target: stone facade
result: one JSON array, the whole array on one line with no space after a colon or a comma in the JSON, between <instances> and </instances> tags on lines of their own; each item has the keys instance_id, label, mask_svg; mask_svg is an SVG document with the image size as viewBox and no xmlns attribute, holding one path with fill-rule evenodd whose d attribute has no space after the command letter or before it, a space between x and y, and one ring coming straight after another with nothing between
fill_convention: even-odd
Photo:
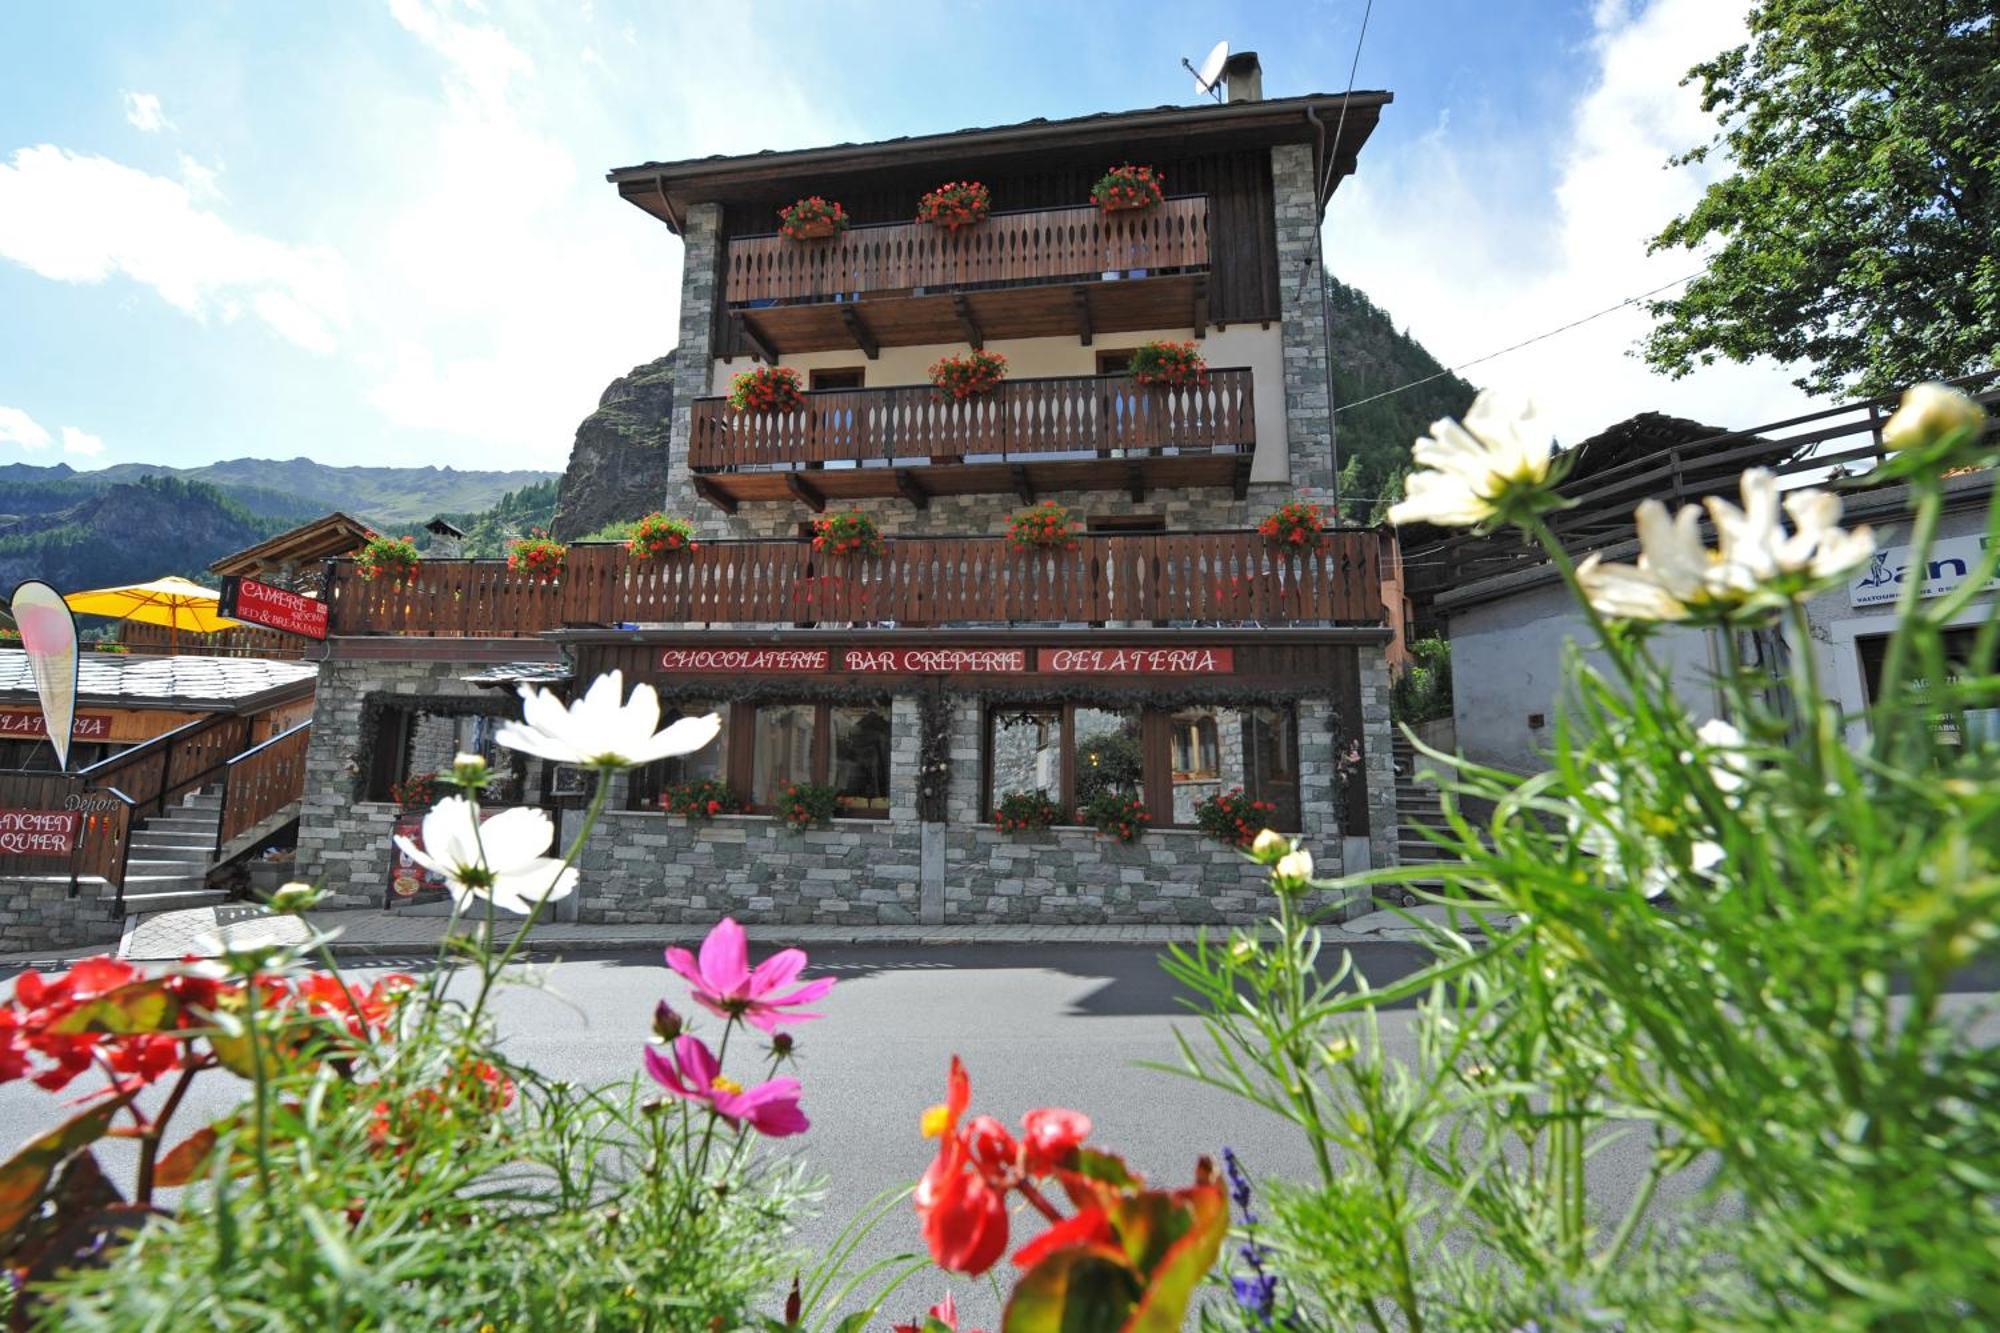
<instances>
[{"instance_id":1,"label":"stone facade","mask_svg":"<svg viewBox=\"0 0 2000 1333\"><path fill-rule=\"evenodd\" d=\"M114 949L122 935L123 917L112 912L112 896L115 891L108 885L85 882L72 898L67 880L46 878L16 879L0 878L0 953L28 952L37 950L83 948L100 944Z\"/></svg>"},{"instance_id":2,"label":"stone facade","mask_svg":"<svg viewBox=\"0 0 2000 1333\"><path fill-rule=\"evenodd\" d=\"M407 697L490 698L491 693L457 679L472 668L467 663L452 661L415 662L332 659L320 667L312 741L308 755L296 855L297 874L330 892L329 907L380 906L388 885L389 851L397 810L392 803L359 799L362 774L358 759L366 698L373 693Z\"/></svg>"},{"instance_id":3,"label":"stone facade","mask_svg":"<svg viewBox=\"0 0 2000 1333\"><path fill-rule=\"evenodd\" d=\"M1311 149L1305 145L1280 145L1271 149L1276 226L1287 430L1292 488L1307 499L1330 501L1334 479L1331 450L1331 423L1325 319L1320 297L1318 231L1319 219Z\"/></svg>"}]
</instances>

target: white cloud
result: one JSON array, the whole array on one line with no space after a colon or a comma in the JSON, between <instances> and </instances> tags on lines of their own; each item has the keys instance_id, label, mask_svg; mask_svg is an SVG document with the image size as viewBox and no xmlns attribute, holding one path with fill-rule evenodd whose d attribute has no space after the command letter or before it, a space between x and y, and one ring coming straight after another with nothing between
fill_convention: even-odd
<instances>
[{"instance_id":1,"label":"white cloud","mask_svg":"<svg viewBox=\"0 0 2000 1333\"><path fill-rule=\"evenodd\" d=\"M103 453L106 446L101 438L73 426L64 426L61 431L63 450L67 454L89 457L95 457Z\"/></svg>"},{"instance_id":2,"label":"white cloud","mask_svg":"<svg viewBox=\"0 0 2000 1333\"><path fill-rule=\"evenodd\" d=\"M14 444L27 451L36 451L46 448L50 442L50 434L26 412L16 408L0 405L0 444Z\"/></svg>"},{"instance_id":3,"label":"white cloud","mask_svg":"<svg viewBox=\"0 0 2000 1333\"><path fill-rule=\"evenodd\" d=\"M1328 265L1336 276L1365 290L1447 365L1469 361L1699 270L1699 259L1684 252L1647 256L1646 243L1667 221L1693 203L1717 167L1669 169L1668 157L1711 137L1714 121L1700 110L1698 87L1678 86L1688 67L1742 40L1746 0L1655 0L1636 16L1617 0L1601 0L1595 11L1596 33L1584 56L1593 69L1553 143L1507 144L1443 120L1410 150L1363 157L1360 171L1337 192L1327 232ZM1751 426L1806 410L1807 401L1777 366L1720 364L1675 382L1652 372L1630 353L1651 322L1636 305L1467 370L1468 380L1531 395L1563 441L1573 442L1640 411L1657 410L1731 428ZM1516 183L1535 180L1552 155L1553 180L1528 190Z\"/></svg>"},{"instance_id":4,"label":"white cloud","mask_svg":"<svg viewBox=\"0 0 2000 1333\"><path fill-rule=\"evenodd\" d=\"M172 126L163 113L160 99L156 94L126 91L123 95L126 119L132 125L145 133L157 133Z\"/></svg>"},{"instance_id":5,"label":"white cloud","mask_svg":"<svg viewBox=\"0 0 2000 1333\"><path fill-rule=\"evenodd\" d=\"M312 351L330 351L348 319L347 278L339 257L323 247L295 246L237 229L216 213L197 207L187 185L102 158L44 145L17 150L10 166L0 162L0 254L51 280L98 284L119 273L153 289L170 304L196 318L234 319L246 303L283 337Z\"/></svg>"},{"instance_id":6,"label":"white cloud","mask_svg":"<svg viewBox=\"0 0 2000 1333\"><path fill-rule=\"evenodd\" d=\"M677 328L679 248L662 226L620 201L602 172L622 162L633 106L644 123L663 127L660 142L646 141L645 156L676 156L828 140L825 111L728 5L687 12L657 39L665 49L605 60L578 59L580 48L603 54L587 23L537 10L510 11L505 27L479 9L447 0L387 0L392 18L433 56L440 76L435 116L410 116L393 173L405 183L382 208L366 244L349 252L369 273L368 401L393 425L452 437L472 465L562 467L574 430L610 379L670 348ZM686 66L668 86L650 74L662 59ZM686 52L731 50L730 62L687 62Z\"/></svg>"}]
</instances>

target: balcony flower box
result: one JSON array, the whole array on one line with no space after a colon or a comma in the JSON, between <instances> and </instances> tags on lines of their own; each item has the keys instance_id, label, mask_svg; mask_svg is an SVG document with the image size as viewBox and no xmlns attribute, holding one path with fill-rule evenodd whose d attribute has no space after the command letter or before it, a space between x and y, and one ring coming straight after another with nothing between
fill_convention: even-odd
<instances>
[{"instance_id":1,"label":"balcony flower box","mask_svg":"<svg viewBox=\"0 0 2000 1333\"><path fill-rule=\"evenodd\" d=\"M387 580L393 582L404 582L415 576L421 562L421 558L411 538L372 535L355 555L356 572L365 581Z\"/></svg>"},{"instance_id":2,"label":"balcony flower box","mask_svg":"<svg viewBox=\"0 0 2000 1333\"><path fill-rule=\"evenodd\" d=\"M1179 387L1205 387L1210 380L1206 362L1193 341L1178 342L1150 341L1134 349L1129 371L1138 384L1150 386Z\"/></svg>"},{"instance_id":3,"label":"balcony flower box","mask_svg":"<svg viewBox=\"0 0 2000 1333\"><path fill-rule=\"evenodd\" d=\"M1113 168L1100 178L1091 191L1091 199L1106 213L1149 210L1164 202L1164 194L1159 176L1151 167L1126 164Z\"/></svg>"},{"instance_id":4,"label":"balcony flower box","mask_svg":"<svg viewBox=\"0 0 2000 1333\"><path fill-rule=\"evenodd\" d=\"M732 377L728 398L729 405L740 413L765 413L794 411L803 406L803 385L798 371L788 367L773 367L759 366Z\"/></svg>"},{"instance_id":5,"label":"balcony flower box","mask_svg":"<svg viewBox=\"0 0 2000 1333\"><path fill-rule=\"evenodd\" d=\"M799 200L779 212L781 234L794 241L825 238L847 229L849 222L841 203L828 201L819 196L810 196Z\"/></svg>"},{"instance_id":6,"label":"balcony flower box","mask_svg":"<svg viewBox=\"0 0 2000 1333\"><path fill-rule=\"evenodd\" d=\"M566 567L567 547L551 539L546 533L536 532L525 538L512 542L508 547L507 566L510 572L522 573L543 582L553 582L560 578Z\"/></svg>"},{"instance_id":7,"label":"balcony flower box","mask_svg":"<svg viewBox=\"0 0 2000 1333\"><path fill-rule=\"evenodd\" d=\"M814 519L812 545L815 550L830 556L856 558L880 555L886 547L874 518L860 512L851 510L827 515Z\"/></svg>"},{"instance_id":8,"label":"balcony flower box","mask_svg":"<svg viewBox=\"0 0 2000 1333\"><path fill-rule=\"evenodd\" d=\"M654 512L637 521L628 542L628 550L634 559L657 559L680 553L699 550L699 543L695 538L693 526L688 520Z\"/></svg>"},{"instance_id":9,"label":"balcony flower box","mask_svg":"<svg viewBox=\"0 0 2000 1333\"><path fill-rule=\"evenodd\" d=\"M922 196L917 216L918 221L941 227L951 232L979 223L991 214L991 192L983 183L972 181L958 181L942 185Z\"/></svg>"},{"instance_id":10,"label":"balcony flower box","mask_svg":"<svg viewBox=\"0 0 2000 1333\"><path fill-rule=\"evenodd\" d=\"M1258 531L1272 548L1281 552L1319 551L1328 545L1325 510L1317 504L1295 500L1285 504L1265 517L1258 525Z\"/></svg>"},{"instance_id":11,"label":"balcony flower box","mask_svg":"<svg viewBox=\"0 0 2000 1333\"><path fill-rule=\"evenodd\" d=\"M983 350L975 350L966 354L945 356L930 366L929 373L933 385L956 400L991 394L1007 374L1007 362L1003 355Z\"/></svg>"},{"instance_id":12,"label":"balcony flower box","mask_svg":"<svg viewBox=\"0 0 2000 1333\"><path fill-rule=\"evenodd\" d=\"M1079 548L1078 531L1072 512L1055 500L1047 500L1014 513L1009 522L1009 546L1016 551L1075 550Z\"/></svg>"}]
</instances>

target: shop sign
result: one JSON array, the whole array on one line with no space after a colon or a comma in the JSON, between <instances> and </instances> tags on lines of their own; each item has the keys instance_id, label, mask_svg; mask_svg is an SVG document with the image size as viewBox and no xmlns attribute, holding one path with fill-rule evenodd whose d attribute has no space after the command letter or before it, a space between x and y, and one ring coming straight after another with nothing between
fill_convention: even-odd
<instances>
[{"instance_id":1,"label":"shop sign","mask_svg":"<svg viewBox=\"0 0 2000 1333\"><path fill-rule=\"evenodd\" d=\"M246 578L228 576L223 580L219 601L220 614L255 626L318 640L327 638L329 609L325 602Z\"/></svg>"},{"instance_id":2,"label":"shop sign","mask_svg":"<svg viewBox=\"0 0 2000 1333\"><path fill-rule=\"evenodd\" d=\"M1047 648L1038 650L1040 671L1049 674L1181 675L1228 674L1233 672L1233 648L1131 648L1109 649Z\"/></svg>"},{"instance_id":3,"label":"shop sign","mask_svg":"<svg viewBox=\"0 0 2000 1333\"><path fill-rule=\"evenodd\" d=\"M949 648L885 648L849 649L844 653L845 669L851 672L889 674L949 674L1024 673L1030 668L1030 650L1023 648Z\"/></svg>"},{"instance_id":4,"label":"shop sign","mask_svg":"<svg viewBox=\"0 0 2000 1333\"><path fill-rule=\"evenodd\" d=\"M19 738L46 738L47 724L40 710L0 709L0 739ZM112 718L109 714L82 714L75 717L72 724L72 739L102 741L110 738Z\"/></svg>"},{"instance_id":5,"label":"shop sign","mask_svg":"<svg viewBox=\"0 0 2000 1333\"><path fill-rule=\"evenodd\" d=\"M67 855L74 850L83 817L79 811L13 808L0 808L0 855L35 856Z\"/></svg>"},{"instance_id":6,"label":"shop sign","mask_svg":"<svg viewBox=\"0 0 2000 1333\"><path fill-rule=\"evenodd\" d=\"M419 848L423 848L422 829L423 814L418 813L400 813L394 822L390 844L390 886L395 897L407 900L424 893L434 897L446 889L445 877L426 868L407 853L396 839L405 838ZM482 825L502 811L497 808L481 808L478 819Z\"/></svg>"},{"instance_id":7,"label":"shop sign","mask_svg":"<svg viewBox=\"0 0 2000 1333\"><path fill-rule=\"evenodd\" d=\"M1868 567L1850 581L1850 605L1856 608L1896 603L1911 572L1912 548L1906 544L1878 549ZM1959 588L1979 563L1987 539L1976 535L1937 540L1932 546L1919 591L1920 598L1938 597ZM2000 575L1986 582L1984 590L2000 589Z\"/></svg>"},{"instance_id":8,"label":"shop sign","mask_svg":"<svg viewBox=\"0 0 2000 1333\"><path fill-rule=\"evenodd\" d=\"M663 651L659 664L668 672L711 673L777 672L792 673L825 672L829 669L831 653L829 649L723 648L690 649L670 648Z\"/></svg>"}]
</instances>

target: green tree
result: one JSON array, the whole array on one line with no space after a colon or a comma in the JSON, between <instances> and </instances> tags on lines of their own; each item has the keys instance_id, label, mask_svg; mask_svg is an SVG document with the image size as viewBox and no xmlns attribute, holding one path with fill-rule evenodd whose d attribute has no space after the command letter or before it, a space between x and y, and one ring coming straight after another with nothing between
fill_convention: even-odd
<instances>
[{"instance_id":1,"label":"green tree","mask_svg":"<svg viewBox=\"0 0 2000 1333\"><path fill-rule=\"evenodd\" d=\"M1722 127L1713 141L1676 159L1678 166L1726 156L1733 169L1655 238L1650 249L1709 251L1707 270L1674 297L1649 303L1657 323L1644 348L1649 363L1675 376L1714 362L1768 356L1801 369L1796 383L1807 391L1881 393L1901 383L1960 375L1993 364L2000 351L2000 29L1991 0L1763 0L1749 18L1750 41L1690 70Z\"/></svg>"}]
</instances>

